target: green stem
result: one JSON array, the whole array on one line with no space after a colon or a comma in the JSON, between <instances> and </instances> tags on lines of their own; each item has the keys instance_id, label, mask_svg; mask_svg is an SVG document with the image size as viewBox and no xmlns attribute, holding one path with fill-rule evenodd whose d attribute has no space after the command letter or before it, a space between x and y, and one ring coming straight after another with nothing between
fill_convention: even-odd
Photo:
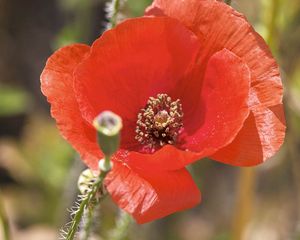
<instances>
[{"instance_id":1,"label":"green stem","mask_svg":"<svg viewBox=\"0 0 300 240\"><path fill-rule=\"evenodd\" d=\"M105 169L111 169L112 165L111 166L110 156L105 156L104 159L105 163L104 161L104 165Z\"/></svg>"},{"instance_id":2,"label":"green stem","mask_svg":"<svg viewBox=\"0 0 300 240\"><path fill-rule=\"evenodd\" d=\"M242 239L246 228L252 216L252 212L255 193L255 168L244 168L240 170L239 180L239 184L236 196L236 207L234 216L233 221L233 225L232 240L238 240Z\"/></svg>"},{"instance_id":3,"label":"green stem","mask_svg":"<svg viewBox=\"0 0 300 240\"><path fill-rule=\"evenodd\" d=\"M121 4L120 0L112 0L112 7L113 7L111 15L110 22L111 28L115 27L117 23L118 14L120 9L120 4Z\"/></svg>"},{"instance_id":4,"label":"green stem","mask_svg":"<svg viewBox=\"0 0 300 240\"><path fill-rule=\"evenodd\" d=\"M280 8L280 0L271 0L271 13L270 18L268 22L268 31L266 39L266 41L271 48L272 50L274 47L274 38L277 22L277 18Z\"/></svg>"},{"instance_id":5,"label":"green stem","mask_svg":"<svg viewBox=\"0 0 300 240\"><path fill-rule=\"evenodd\" d=\"M102 202L107 195L108 194L104 193L99 200L98 198L97 201L87 208L89 209L86 209L84 218L85 222L84 226L83 235L82 239L84 240L88 240L90 235L90 233L92 229L92 224L95 217L94 214L97 210L99 206L100 202Z\"/></svg>"},{"instance_id":6,"label":"green stem","mask_svg":"<svg viewBox=\"0 0 300 240\"><path fill-rule=\"evenodd\" d=\"M132 219L130 215L123 211L121 211L120 215L116 223L116 226L114 230L113 230L109 239L112 240L121 240L125 239L128 234L129 227L132 221Z\"/></svg>"},{"instance_id":7,"label":"green stem","mask_svg":"<svg viewBox=\"0 0 300 240\"><path fill-rule=\"evenodd\" d=\"M73 240L78 230L78 227L80 223L82 218L85 211L86 209L88 212L88 208L91 206L92 206L94 200L97 192L102 185L105 178L109 171L101 171L101 172L98 178L94 184L91 191L90 191L84 199L84 200L81 201L79 208L76 213L73 219L72 224L70 227L66 237L67 240Z\"/></svg>"},{"instance_id":8,"label":"green stem","mask_svg":"<svg viewBox=\"0 0 300 240\"><path fill-rule=\"evenodd\" d=\"M9 225L8 219L5 211L3 202L1 198L1 190L0 193L0 222L2 225L4 236L4 240L10 240L10 236Z\"/></svg>"},{"instance_id":9,"label":"green stem","mask_svg":"<svg viewBox=\"0 0 300 240\"><path fill-rule=\"evenodd\" d=\"M94 205L90 206L92 207L88 207L88 209L86 211L84 219L85 219L84 233L83 233L84 235L82 239L84 240L88 240L89 238L89 237L91 230L92 223L94 210Z\"/></svg>"},{"instance_id":10,"label":"green stem","mask_svg":"<svg viewBox=\"0 0 300 240\"><path fill-rule=\"evenodd\" d=\"M229 5L231 5L232 1L233 0L225 0L224 2Z\"/></svg>"}]
</instances>

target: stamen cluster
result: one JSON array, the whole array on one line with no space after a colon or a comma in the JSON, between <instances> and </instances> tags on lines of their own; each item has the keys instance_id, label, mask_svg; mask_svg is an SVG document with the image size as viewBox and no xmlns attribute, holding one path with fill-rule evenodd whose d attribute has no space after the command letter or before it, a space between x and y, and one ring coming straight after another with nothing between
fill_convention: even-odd
<instances>
[{"instance_id":1,"label":"stamen cluster","mask_svg":"<svg viewBox=\"0 0 300 240\"><path fill-rule=\"evenodd\" d=\"M150 97L147 102L146 107L139 112L138 117L136 129L136 140L146 147L147 150L154 151L159 147L161 147L167 144L175 144L178 136L183 128L183 115L182 106L179 99L172 101L171 97L166 94L158 94L157 97Z\"/></svg>"}]
</instances>

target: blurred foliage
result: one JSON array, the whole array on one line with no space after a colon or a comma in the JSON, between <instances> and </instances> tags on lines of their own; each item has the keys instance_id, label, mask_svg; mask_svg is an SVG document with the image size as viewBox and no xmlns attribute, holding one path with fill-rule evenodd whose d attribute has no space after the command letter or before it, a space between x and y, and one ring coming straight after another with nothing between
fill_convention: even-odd
<instances>
[{"instance_id":1,"label":"blurred foliage","mask_svg":"<svg viewBox=\"0 0 300 240\"><path fill-rule=\"evenodd\" d=\"M59 135L56 126L47 118L35 116L26 127L21 143L22 152L34 171L36 176L46 185L58 190L61 189L61 186L65 181L68 171L71 167L71 160L74 154L69 144L66 143Z\"/></svg>"},{"instance_id":2,"label":"blurred foliage","mask_svg":"<svg viewBox=\"0 0 300 240\"><path fill-rule=\"evenodd\" d=\"M26 111L30 105L30 97L28 93L23 90L23 89L11 86L6 86L0 85L0 116L6 116L26 112Z\"/></svg>"},{"instance_id":3,"label":"blurred foliage","mask_svg":"<svg viewBox=\"0 0 300 240\"><path fill-rule=\"evenodd\" d=\"M143 15L143 13L146 7L150 5L152 2L152 0L142 0L138 1L134 0L127 0L127 4L126 5L129 11L130 16L135 17L137 17Z\"/></svg>"},{"instance_id":4,"label":"blurred foliage","mask_svg":"<svg viewBox=\"0 0 300 240\"><path fill-rule=\"evenodd\" d=\"M89 31L92 30L87 26L91 24L90 23L91 10L93 5L92 1L64 0L60 0L59 3L63 12L66 14L75 13L70 23L65 25L58 34L56 39L54 43L54 48L56 49L62 46L78 42L88 42L87 36L89 35Z\"/></svg>"},{"instance_id":5,"label":"blurred foliage","mask_svg":"<svg viewBox=\"0 0 300 240\"><path fill-rule=\"evenodd\" d=\"M196 163L190 170L203 195L202 204L193 209L172 215L164 219L140 226L132 225L129 240L167 240L231 240L238 233L240 240L300 240L300 234L300 161L300 9L300 0L294 0L236 0L232 2L233 7L244 13L254 26L270 43L273 52L281 66L285 89L285 100L288 131L285 146L278 155L261 166L253 168L251 177L241 170L205 159ZM35 95L22 87L8 82L0 76L0 123L6 124L4 128L0 128L0 187L2 191L1 197L11 225L14 240L46 240L57 239L57 230L69 217L65 209L71 205L77 192L76 181L83 166L70 146L60 136L53 120L49 116L49 112ZM56 37L52 39L45 38L44 55L50 55L50 45L52 50L74 42L90 43L104 31L106 21L104 12L105 0L58 0L46 2L56 10L57 17L62 16L60 31L53 33ZM97 230L104 237L110 236L106 229L111 229L115 224L114 219L119 212L108 197L102 204L97 222L101 225ZM152 0L128 0L122 12L125 17L141 16ZM9 18L9 13L0 15L0 44L11 39L17 34L14 30L2 31L1 27ZM17 58L25 58L37 72L32 82L24 82L23 86L35 83L34 89L39 89L39 74L42 68L20 51ZM0 11L5 4L17 7L17 0L1 0ZM28 9L30 5L38 15L39 11L33 0L28 0ZM6 61L5 54L1 54L0 63ZM246 220L235 220L241 218L246 212ZM7 51L13 51L14 47L12 43ZM18 75L19 83L24 79L22 75ZM246 181L248 187L240 183ZM32 14L31 18L35 20L36 15ZM35 55L35 48L31 54ZM0 70L5 73L6 68ZM30 34L30 25L27 30ZM22 12L27 13L26 8Z\"/></svg>"}]
</instances>

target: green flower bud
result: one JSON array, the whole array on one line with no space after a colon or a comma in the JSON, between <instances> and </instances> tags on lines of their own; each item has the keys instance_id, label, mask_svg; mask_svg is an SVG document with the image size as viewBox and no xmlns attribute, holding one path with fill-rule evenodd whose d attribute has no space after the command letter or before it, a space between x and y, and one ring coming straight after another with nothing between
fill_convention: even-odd
<instances>
[{"instance_id":1,"label":"green flower bud","mask_svg":"<svg viewBox=\"0 0 300 240\"><path fill-rule=\"evenodd\" d=\"M122 128L122 119L117 115L110 111L104 111L95 118L93 124L97 131L98 141L98 143L102 151L107 158L108 155L108 157L112 155L119 149L120 141L120 132Z\"/></svg>"}]
</instances>

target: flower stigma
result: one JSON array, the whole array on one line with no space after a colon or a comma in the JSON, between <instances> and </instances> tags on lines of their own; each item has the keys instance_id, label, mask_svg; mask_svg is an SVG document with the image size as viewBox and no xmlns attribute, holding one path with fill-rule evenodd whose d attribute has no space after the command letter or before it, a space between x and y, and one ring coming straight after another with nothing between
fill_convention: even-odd
<instances>
[{"instance_id":1,"label":"flower stigma","mask_svg":"<svg viewBox=\"0 0 300 240\"><path fill-rule=\"evenodd\" d=\"M178 135L180 134L183 128L183 116L182 105L179 99L172 101L171 97L166 94L159 94L155 97L150 97L147 102L145 108L141 109L138 115L136 130L136 134L135 139L144 146L145 150L153 152L157 149L167 144L175 145Z\"/></svg>"}]
</instances>

